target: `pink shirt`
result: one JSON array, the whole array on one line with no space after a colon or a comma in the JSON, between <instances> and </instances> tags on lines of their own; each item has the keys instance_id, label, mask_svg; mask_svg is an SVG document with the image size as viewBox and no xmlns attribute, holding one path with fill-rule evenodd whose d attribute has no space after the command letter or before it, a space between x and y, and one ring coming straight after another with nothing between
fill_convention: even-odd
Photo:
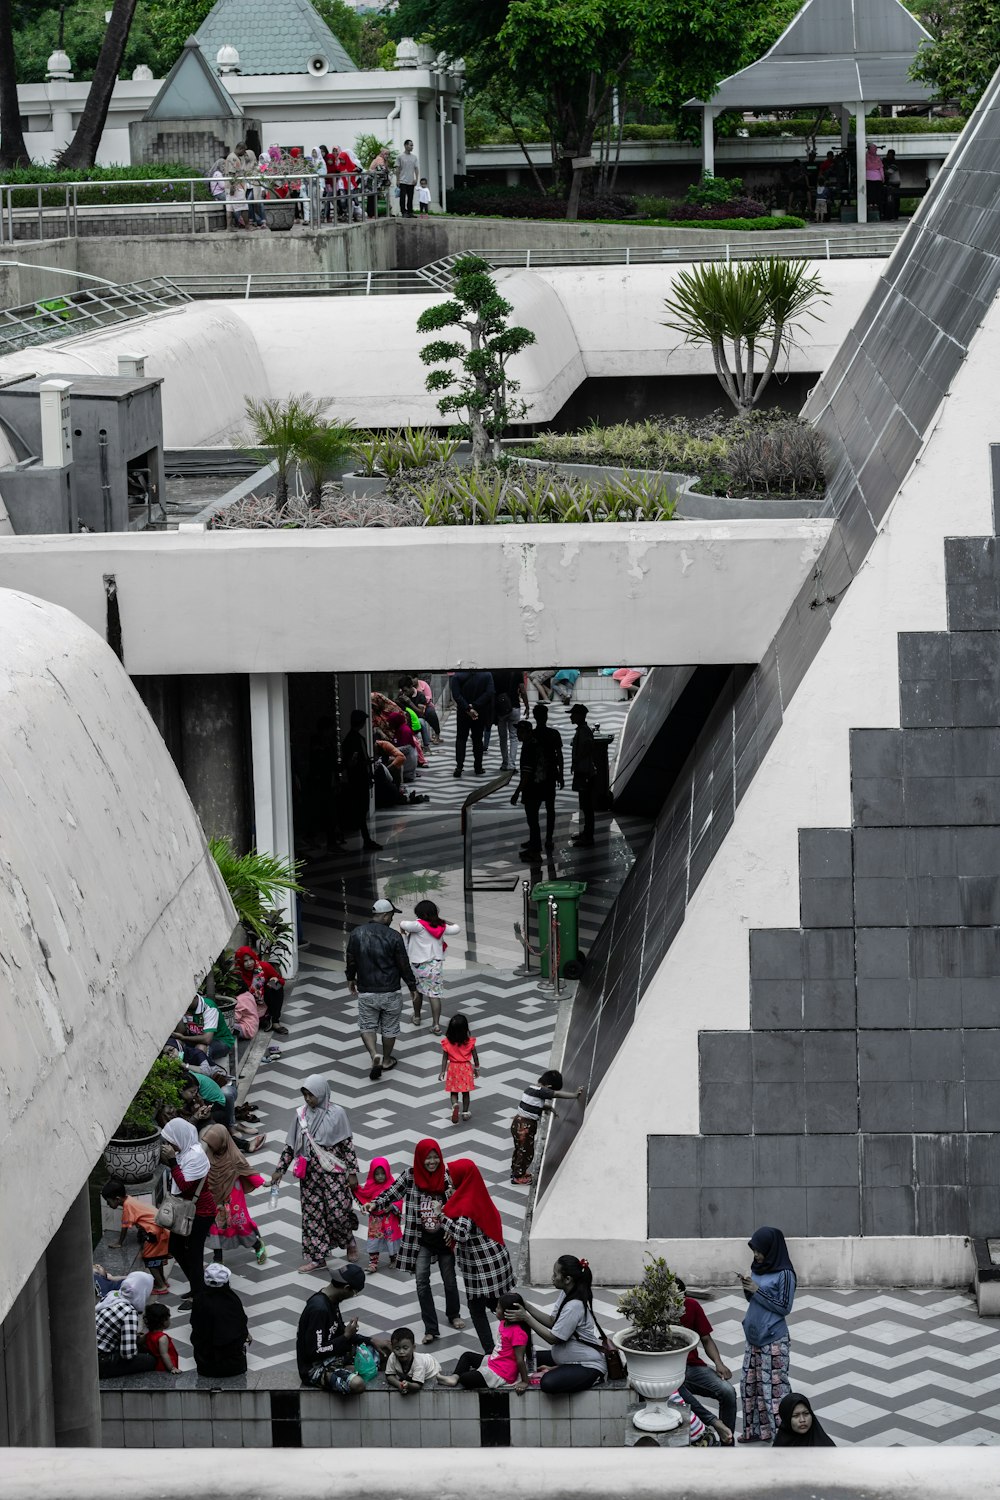
<instances>
[{"instance_id":1,"label":"pink shirt","mask_svg":"<svg viewBox=\"0 0 1000 1500\"><path fill-rule=\"evenodd\" d=\"M245 992L236 999L234 1019L245 1040L249 1040L256 1036L259 1028L259 1019L258 1008L255 996L249 992Z\"/></svg>"},{"instance_id":2,"label":"pink shirt","mask_svg":"<svg viewBox=\"0 0 1000 1500\"><path fill-rule=\"evenodd\" d=\"M529 1333L524 1327L516 1324L508 1325L501 1321L498 1325L498 1338L493 1352L487 1359L488 1367L499 1377L509 1384L514 1384L519 1378L519 1374L514 1349L528 1345Z\"/></svg>"}]
</instances>

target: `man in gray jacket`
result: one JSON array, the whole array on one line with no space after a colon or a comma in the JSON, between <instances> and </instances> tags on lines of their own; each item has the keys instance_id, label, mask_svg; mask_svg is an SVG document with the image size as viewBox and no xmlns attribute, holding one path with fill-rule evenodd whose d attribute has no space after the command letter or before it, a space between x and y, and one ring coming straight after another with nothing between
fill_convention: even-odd
<instances>
[{"instance_id":1,"label":"man in gray jacket","mask_svg":"<svg viewBox=\"0 0 1000 1500\"><path fill-rule=\"evenodd\" d=\"M405 983L415 1004L417 985L401 934L391 928L392 916L400 910L384 897L373 904L371 920L353 930L348 942L346 956L346 974L350 992L358 1000L358 1025L362 1040L372 1060L369 1076L373 1082L398 1065L398 1060L392 1056L396 1038L400 1033L402 998L399 989L401 978ZM381 1033L382 1053L377 1052L376 1033Z\"/></svg>"}]
</instances>

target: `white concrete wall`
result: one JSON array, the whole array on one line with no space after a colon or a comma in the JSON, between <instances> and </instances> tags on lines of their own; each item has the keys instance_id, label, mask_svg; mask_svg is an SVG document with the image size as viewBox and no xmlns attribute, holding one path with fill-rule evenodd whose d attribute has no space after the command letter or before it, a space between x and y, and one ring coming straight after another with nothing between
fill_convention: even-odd
<instances>
[{"instance_id":1,"label":"white concrete wall","mask_svg":"<svg viewBox=\"0 0 1000 1500\"><path fill-rule=\"evenodd\" d=\"M169 753L122 667L104 642L70 613L24 593L0 592L0 1035L0 1223L3 1227L0 1285L0 1322L89 1175L170 1028L229 937L235 915Z\"/></svg>"},{"instance_id":2,"label":"white concrete wall","mask_svg":"<svg viewBox=\"0 0 1000 1500\"><path fill-rule=\"evenodd\" d=\"M415 328L421 311L444 298L439 294L200 302L127 324L0 357L0 379L24 372L94 371L114 374L118 351L137 350L147 355L146 373L163 377L164 439L167 447L226 444L241 421L244 395L281 397L307 391L328 400L330 413L362 427L442 423L435 396L427 392L420 350L429 340ZM662 326L662 299L683 266L655 266L500 271L497 285L514 308L513 319L534 331L538 341L511 362L532 421L550 421L587 376L713 374L712 354ZM839 330L853 323L875 280L882 261L815 262L832 299L818 319L805 322L787 365L789 369L822 372L840 343Z\"/></svg>"},{"instance_id":3,"label":"white concrete wall","mask_svg":"<svg viewBox=\"0 0 1000 1500\"><path fill-rule=\"evenodd\" d=\"M865 562L833 619L832 630L792 701L781 728L739 808L725 841L688 907L685 922L646 992L630 1035L587 1109L582 1131L534 1216L531 1245L534 1272L567 1246L589 1258L599 1279L616 1280L638 1268L647 1246L707 1280L746 1259L743 1241L647 1242L646 1136L698 1133L698 1030L749 1028L749 930L798 925L798 828L850 826L851 818L848 736L851 727L899 727L897 632L945 629L944 537L993 533L987 444L997 430L995 394L1000 378L1000 308L993 304L921 453L897 497ZM963 1240L794 1242L791 1252L808 1280L827 1280L838 1264L837 1280L849 1280L853 1262L868 1280L947 1282L966 1279L970 1267ZM585 1230L579 1209L587 1204Z\"/></svg>"},{"instance_id":4,"label":"white concrete wall","mask_svg":"<svg viewBox=\"0 0 1000 1500\"><path fill-rule=\"evenodd\" d=\"M105 624L104 574L116 575L126 667L132 674L392 670L400 656L400 620L394 610L372 610L372 579L385 599L408 598L415 577L429 580L426 606L406 616L407 652L437 668L479 664L541 666L552 660L633 660L664 663L757 661L822 550L833 524L827 521L690 522L323 531L229 531L0 538L0 587L14 583L67 608L100 632ZM268 599L267 609L239 608L236 597Z\"/></svg>"}]
</instances>

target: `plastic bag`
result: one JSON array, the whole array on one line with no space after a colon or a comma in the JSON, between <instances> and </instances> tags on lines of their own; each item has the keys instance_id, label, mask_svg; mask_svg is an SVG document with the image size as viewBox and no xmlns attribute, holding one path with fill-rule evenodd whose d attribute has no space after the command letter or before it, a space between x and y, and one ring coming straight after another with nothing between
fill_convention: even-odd
<instances>
[{"instance_id":1,"label":"plastic bag","mask_svg":"<svg viewBox=\"0 0 1000 1500\"><path fill-rule=\"evenodd\" d=\"M366 1344L361 1344L355 1349L354 1364L355 1373L361 1376L368 1385L378 1374L379 1370L378 1359L373 1348Z\"/></svg>"}]
</instances>

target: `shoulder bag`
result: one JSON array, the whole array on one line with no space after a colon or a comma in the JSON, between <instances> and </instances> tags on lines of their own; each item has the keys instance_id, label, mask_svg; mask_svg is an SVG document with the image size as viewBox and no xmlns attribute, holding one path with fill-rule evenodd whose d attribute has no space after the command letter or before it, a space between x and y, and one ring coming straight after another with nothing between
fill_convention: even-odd
<instances>
[{"instance_id":1,"label":"shoulder bag","mask_svg":"<svg viewBox=\"0 0 1000 1500\"><path fill-rule=\"evenodd\" d=\"M305 1123L305 1109L298 1111L300 1125L304 1136L309 1142L315 1161L322 1171L329 1173L335 1172L343 1173L345 1169L341 1166L330 1149L319 1145L313 1138L307 1129Z\"/></svg>"},{"instance_id":2,"label":"shoulder bag","mask_svg":"<svg viewBox=\"0 0 1000 1500\"><path fill-rule=\"evenodd\" d=\"M598 1320L595 1312L591 1309L592 1316L600 1337L598 1341L586 1339L577 1332L575 1336L578 1342L597 1349L603 1354L607 1365L607 1378L612 1381L624 1381L627 1377L627 1365L621 1350L607 1336Z\"/></svg>"},{"instance_id":3,"label":"shoulder bag","mask_svg":"<svg viewBox=\"0 0 1000 1500\"><path fill-rule=\"evenodd\" d=\"M170 1233L186 1238L191 1235L196 1215L198 1200L207 1179L207 1173L200 1181L193 1199L187 1199L179 1195L168 1193L155 1214L155 1221L158 1226L168 1229Z\"/></svg>"}]
</instances>

